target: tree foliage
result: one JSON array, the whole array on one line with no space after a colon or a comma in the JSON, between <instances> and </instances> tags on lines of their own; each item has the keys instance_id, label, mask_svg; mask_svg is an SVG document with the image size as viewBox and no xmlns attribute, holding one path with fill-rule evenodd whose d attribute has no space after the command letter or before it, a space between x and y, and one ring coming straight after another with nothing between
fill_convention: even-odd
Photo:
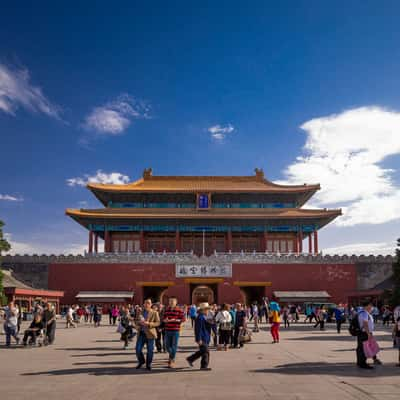
<instances>
[{"instance_id":1,"label":"tree foliage","mask_svg":"<svg viewBox=\"0 0 400 400\"><path fill-rule=\"evenodd\" d=\"M392 266L393 272L393 277L394 285L391 298L391 302L392 306L395 306L400 305L400 237L397 241L396 258Z\"/></svg>"},{"instance_id":2,"label":"tree foliage","mask_svg":"<svg viewBox=\"0 0 400 400\"><path fill-rule=\"evenodd\" d=\"M8 251L12 248L8 241L4 238L3 234L3 230L4 222L0 220L0 304L5 304L7 300L6 299L3 292L3 283L2 285L3 279L3 274L1 270L1 255L3 251Z\"/></svg>"}]
</instances>

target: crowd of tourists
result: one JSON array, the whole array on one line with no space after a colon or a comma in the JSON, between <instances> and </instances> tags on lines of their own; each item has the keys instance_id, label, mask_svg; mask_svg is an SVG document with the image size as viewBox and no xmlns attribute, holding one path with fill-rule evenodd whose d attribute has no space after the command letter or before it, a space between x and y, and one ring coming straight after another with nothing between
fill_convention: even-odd
<instances>
[{"instance_id":1,"label":"crowd of tourists","mask_svg":"<svg viewBox=\"0 0 400 400\"><path fill-rule=\"evenodd\" d=\"M54 306L50 303L46 303L42 304L38 302L32 307L32 320L28 328L24 330L22 342L23 346L40 344L49 345L53 343L55 339L56 325L56 312ZM19 334L21 329L22 317L22 313L17 304L11 302L1 310L4 320L4 330L6 338L6 345L8 348L11 344L11 339L14 339L17 345L20 344L20 339Z\"/></svg>"},{"instance_id":2,"label":"crowd of tourists","mask_svg":"<svg viewBox=\"0 0 400 400\"><path fill-rule=\"evenodd\" d=\"M204 303L187 305L178 305L178 298L170 297L167 307L160 303L153 304L151 299L146 299L142 305L112 305L104 307L98 304L80 306L76 305L63 306L61 313L66 322L66 328L72 327L76 328L79 324L92 324L96 327L100 326L103 317L108 316L108 324L115 326L125 349L129 349L129 344L136 337L135 351L139 369L144 366L151 371L154 351L168 353L167 368L174 368L181 330L184 323L189 320L192 328L195 341L199 348L185 360L191 366L200 358L200 369L205 370L209 369L210 355L210 346L219 351L243 348L259 330L263 321L270 324L270 332L273 344L280 343L280 327L282 319L285 328L290 328L290 324L299 323L301 312L305 315L304 323L308 322L321 330L325 330L325 323L335 322L337 333L341 333L342 323L349 321L349 333L357 338L356 358L358 367L368 369L374 368L366 362L368 358L373 359L373 364L378 365L382 363L378 358L379 346L373 335L376 324L380 321L385 325L393 324L393 346L399 349L399 367L400 365L400 305L393 310L386 306L379 308L367 301L360 307L350 307L340 304L331 308L321 304L307 306L302 308L294 304L288 304L282 307L276 302L263 298L260 303L255 302L248 307L240 303L219 305ZM54 342L56 329L56 312L51 303L42 304L36 303L32 310L32 319L28 328L24 330L22 342L24 346L42 344L49 345ZM6 339L6 346L10 346L12 339L19 345L22 315L17 304L12 303L0 310L4 318L4 328ZM253 329L248 328L251 321ZM146 346L146 358L143 351Z\"/></svg>"}]
</instances>

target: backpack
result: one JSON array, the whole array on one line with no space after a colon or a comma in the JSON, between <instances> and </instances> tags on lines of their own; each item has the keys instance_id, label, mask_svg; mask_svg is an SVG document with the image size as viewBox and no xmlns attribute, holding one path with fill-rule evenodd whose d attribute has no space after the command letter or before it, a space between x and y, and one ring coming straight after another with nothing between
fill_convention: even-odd
<instances>
[{"instance_id":1,"label":"backpack","mask_svg":"<svg viewBox=\"0 0 400 400\"><path fill-rule=\"evenodd\" d=\"M357 313L351 320L349 327L349 332L351 336L357 336L361 333L361 329L359 323L359 314Z\"/></svg>"}]
</instances>

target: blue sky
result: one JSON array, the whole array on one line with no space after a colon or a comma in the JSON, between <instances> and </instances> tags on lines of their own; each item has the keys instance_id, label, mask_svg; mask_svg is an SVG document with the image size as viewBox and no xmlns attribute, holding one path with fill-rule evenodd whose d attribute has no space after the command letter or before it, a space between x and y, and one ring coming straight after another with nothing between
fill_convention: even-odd
<instances>
[{"instance_id":1,"label":"blue sky","mask_svg":"<svg viewBox=\"0 0 400 400\"><path fill-rule=\"evenodd\" d=\"M95 5L46 2L21 5L3 4L0 19L0 128L2 150L0 192L0 218L6 222L6 231L16 252L50 252L79 251L87 241L87 232L63 214L66 207L95 207L99 204L81 184L90 177L101 181L136 180L145 168L151 166L155 174L251 175L255 167L262 167L270 180L294 183L320 183L323 189L309 206L344 207L344 217L320 232L321 247L327 252L390 253L399 234L400 205L400 79L400 31L398 26L399 2L350 1L327 4L317 1L273 2L217 2L118 2L113 4L97 1Z\"/></svg>"}]
</instances>

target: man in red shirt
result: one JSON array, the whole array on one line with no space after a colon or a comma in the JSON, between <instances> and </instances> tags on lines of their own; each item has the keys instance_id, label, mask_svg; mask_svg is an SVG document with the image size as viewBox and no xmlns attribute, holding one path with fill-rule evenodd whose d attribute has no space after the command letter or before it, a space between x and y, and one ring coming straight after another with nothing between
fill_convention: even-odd
<instances>
[{"instance_id":1,"label":"man in red shirt","mask_svg":"<svg viewBox=\"0 0 400 400\"><path fill-rule=\"evenodd\" d=\"M166 348L169 355L168 367L173 368L175 363L175 359L177 350L180 332L181 325L185 320L184 312L181 308L177 306L177 297L169 297L169 305L165 311L164 314L165 340Z\"/></svg>"}]
</instances>

